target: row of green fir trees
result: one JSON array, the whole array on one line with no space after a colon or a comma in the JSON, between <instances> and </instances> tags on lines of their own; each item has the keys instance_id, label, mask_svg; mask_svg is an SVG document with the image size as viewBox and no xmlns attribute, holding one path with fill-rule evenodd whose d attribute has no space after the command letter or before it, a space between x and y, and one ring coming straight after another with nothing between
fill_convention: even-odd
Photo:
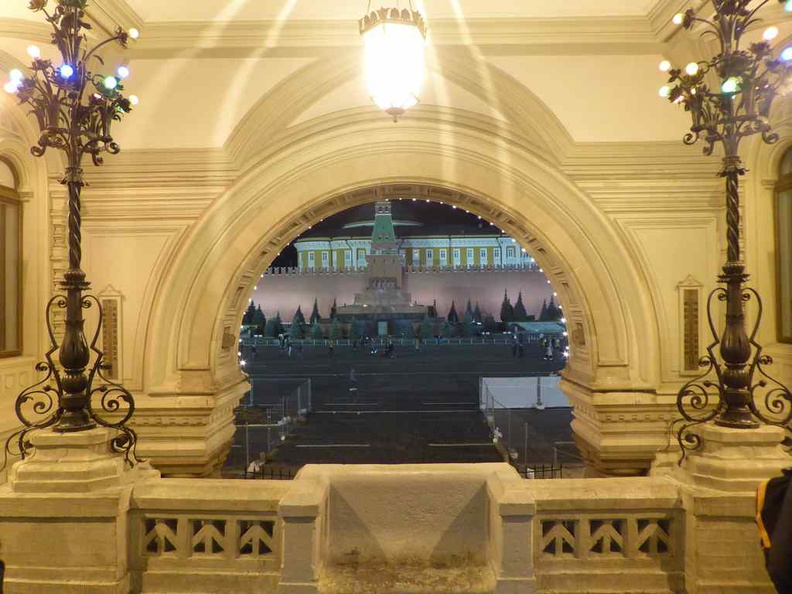
<instances>
[{"instance_id":1,"label":"row of green fir trees","mask_svg":"<svg viewBox=\"0 0 792 594\"><path fill-rule=\"evenodd\" d=\"M527 314L520 292L514 307L505 291L500 313L500 324L489 314L483 316L478 303L473 307L469 299L461 321L453 300L448 314L441 323L438 315L436 301L428 308L427 315L418 328L419 337L428 338L438 335L468 337L474 335L476 328L479 324L484 332L498 332L507 323L534 321L536 316ZM273 317L267 319L262 309L251 300L242 320L242 324L252 329L254 334L258 334L268 337L276 337L287 332L278 313ZM288 333L292 338L299 339L310 337L316 339L324 338L325 334L321 324L322 317L319 312L317 299L315 299L312 312L307 321L299 305L293 317ZM346 337L352 340L375 334L374 322L355 319L350 326ZM549 305L545 299L538 321L556 321L561 319L562 313L551 296ZM337 306L334 299L330 314L331 323L329 337L333 339L344 338L343 326L337 318ZM405 320L395 322L394 334L411 338L416 337L416 331L412 321Z\"/></svg>"}]
</instances>

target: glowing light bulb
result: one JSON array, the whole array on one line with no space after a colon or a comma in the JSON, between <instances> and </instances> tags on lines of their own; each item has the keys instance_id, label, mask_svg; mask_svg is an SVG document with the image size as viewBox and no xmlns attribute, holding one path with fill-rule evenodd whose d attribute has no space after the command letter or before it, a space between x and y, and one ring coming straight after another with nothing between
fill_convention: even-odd
<instances>
[{"instance_id":1,"label":"glowing light bulb","mask_svg":"<svg viewBox=\"0 0 792 594\"><path fill-rule=\"evenodd\" d=\"M130 28L128 32L128 36L133 39L138 39L140 35L139 29L135 28Z\"/></svg>"},{"instance_id":2,"label":"glowing light bulb","mask_svg":"<svg viewBox=\"0 0 792 594\"><path fill-rule=\"evenodd\" d=\"M684 21L684 14L682 13L676 13L672 19L672 23L676 25L681 25Z\"/></svg>"},{"instance_id":3,"label":"glowing light bulb","mask_svg":"<svg viewBox=\"0 0 792 594\"><path fill-rule=\"evenodd\" d=\"M16 81L18 82L23 80L24 76L21 70L17 69L13 69L9 72L9 76L11 80L12 81Z\"/></svg>"},{"instance_id":4,"label":"glowing light bulb","mask_svg":"<svg viewBox=\"0 0 792 594\"><path fill-rule=\"evenodd\" d=\"M116 72L118 77L124 79L122 78L126 78L130 75L130 71L128 67L124 65L118 67Z\"/></svg>"},{"instance_id":5,"label":"glowing light bulb","mask_svg":"<svg viewBox=\"0 0 792 594\"><path fill-rule=\"evenodd\" d=\"M34 45L31 45L27 47L27 52L30 57L34 59L37 59L41 57L41 51L39 47Z\"/></svg>"},{"instance_id":6,"label":"glowing light bulb","mask_svg":"<svg viewBox=\"0 0 792 594\"><path fill-rule=\"evenodd\" d=\"M687 64L685 68L686 73L689 75L693 76L697 74L699 70L699 66L696 62L692 62L688 64Z\"/></svg>"},{"instance_id":7,"label":"glowing light bulb","mask_svg":"<svg viewBox=\"0 0 792 594\"><path fill-rule=\"evenodd\" d=\"M789 46L782 51L780 55L781 60L786 61L792 61L792 46Z\"/></svg>"},{"instance_id":8,"label":"glowing light bulb","mask_svg":"<svg viewBox=\"0 0 792 594\"><path fill-rule=\"evenodd\" d=\"M74 74L74 69L71 65L67 64L60 65L59 72L60 76L64 79L70 79Z\"/></svg>"},{"instance_id":9,"label":"glowing light bulb","mask_svg":"<svg viewBox=\"0 0 792 594\"><path fill-rule=\"evenodd\" d=\"M659 70L663 72L665 72L669 71L671 67L671 63L667 60L664 60L660 62L659 66Z\"/></svg>"},{"instance_id":10,"label":"glowing light bulb","mask_svg":"<svg viewBox=\"0 0 792 594\"><path fill-rule=\"evenodd\" d=\"M723 93L730 94L736 93L738 91L739 79L736 77L731 77L725 81L722 85L721 89Z\"/></svg>"},{"instance_id":11,"label":"glowing light bulb","mask_svg":"<svg viewBox=\"0 0 792 594\"><path fill-rule=\"evenodd\" d=\"M792 0L787 0L785 4L785 11L790 12L792 12Z\"/></svg>"},{"instance_id":12,"label":"glowing light bulb","mask_svg":"<svg viewBox=\"0 0 792 594\"><path fill-rule=\"evenodd\" d=\"M670 89L671 90L669 86L665 85L660 88L658 93L660 97L665 98L669 97L670 93Z\"/></svg>"},{"instance_id":13,"label":"glowing light bulb","mask_svg":"<svg viewBox=\"0 0 792 594\"><path fill-rule=\"evenodd\" d=\"M766 41L771 41L777 37L779 33L779 28L775 26L771 26L764 30L763 35L763 39Z\"/></svg>"},{"instance_id":14,"label":"glowing light bulb","mask_svg":"<svg viewBox=\"0 0 792 594\"><path fill-rule=\"evenodd\" d=\"M14 81L8 81L3 87L4 91L10 94L14 94L17 92L18 88L18 84Z\"/></svg>"},{"instance_id":15,"label":"glowing light bulb","mask_svg":"<svg viewBox=\"0 0 792 594\"><path fill-rule=\"evenodd\" d=\"M140 103L139 97L135 95L130 95L129 100L131 105L136 106Z\"/></svg>"},{"instance_id":16,"label":"glowing light bulb","mask_svg":"<svg viewBox=\"0 0 792 594\"><path fill-rule=\"evenodd\" d=\"M118 79L113 76L108 76L103 79L102 84L107 90L111 90L115 89L118 85Z\"/></svg>"}]
</instances>

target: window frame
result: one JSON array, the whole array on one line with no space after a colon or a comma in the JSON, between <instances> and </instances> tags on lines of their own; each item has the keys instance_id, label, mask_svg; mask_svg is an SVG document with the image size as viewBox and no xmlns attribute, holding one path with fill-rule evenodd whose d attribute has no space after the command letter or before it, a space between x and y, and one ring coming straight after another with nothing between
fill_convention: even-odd
<instances>
[{"instance_id":1,"label":"window frame","mask_svg":"<svg viewBox=\"0 0 792 594\"><path fill-rule=\"evenodd\" d=\"M23 279L23 267L22 263L23 255L23 238L24 222L23 203L15 189L6 186L0 185L0 202L16 205L18 212L18 247L19 263L17 273L17 312L18 318L16 347L14 350L0 351L0 359L10 358L22 355L24 349L23 344L23 322L24 318ZM12 168L12 173L16 175Z\"/></svg>"},{"instance_id":2,"label":"window frame","mask_svg":"<svg viewBox=\"0 0 792 594\"><path fill-rule=\"evenodd\" d=\"M776 292L776 318L777 340L781 343L788 344L792 344L792 334L786 336L783 331L783 320L782 315L783 311L781 277L782 264L781 243L780 197L782 193L792 191L792 173L781 174L779 173L779 177L775 185L773 210L776 254L775 260ZM789 147L782 158L779 167L781 167L790 152L792 152L792 147Z\"/></svg>"}]
</instances>

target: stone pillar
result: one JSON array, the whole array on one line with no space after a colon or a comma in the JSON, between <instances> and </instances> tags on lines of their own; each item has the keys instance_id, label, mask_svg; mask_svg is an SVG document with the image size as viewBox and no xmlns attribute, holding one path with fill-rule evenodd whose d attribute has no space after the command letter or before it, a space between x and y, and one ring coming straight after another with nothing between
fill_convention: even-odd
<instances>
[{"instance_id":1,"label":"stone pillar","mask_svg":"<svg viewBox=\"0 0 792 594\"><path fill-rule=\"evenodd\" d=\"M528 501L522 492L515 497L507 491L494 504L496 516L492 537L496 544L499 559L495 559L496 564L500 561L497 570L497 594L531 594L536 591L536 578L534 572L533 549L533 523L536 507L534 501Z\"/></svg>"},{"instance_id":2,"label":"stone pillar","mask_svg":"<svg viewBox=\"0 0 792 594\"><path fill-rule=\"evenodd\" d=\"M89 594L124 594L130 591L130 577L127 552L129 539L128 512L133 485L145 480L158 478L160 474L145 463L130 469L122 455L112 453L109 447L109 439L116 432L106 429L95 429L86 432L60 434L44 430L30 437L36 452L12 467L8 483L0 488L0 558L6 567L4 583L8 592L47 594L82 593Z\"/></svg>"},{"instance_id":3,"label":"stone pillar","mask_svg":"<svg viewBox=\"0 0 792 594\"><path fill-rule=\"evenodd\" d=\"M752 430L733 429L706 424L697 431L703 441L701 449L689 453L681 467L668 476L680 484L686 518L685 545L685 583L688 594L774 594L775 590L766 572L756 520L756 489L761 481L781 474L781 469L792 465L792 459L779 445L785 435L782 428L765 426Z\"/></svg>"},{"instance_id":4,"label":"stone pillar","mask_svg":"<svg viewBox=\"0 0 792 594\"><path fill-rule=\"evenodd\" d=\"M278 594L317 594L319 574L321 568L322 538L322 523L325 518L324 510L326 506L327 494L327 487L313 481L295 480L293 487L280 503L278 513L282 522L283 540L281 578L278 589Z\"/></svg>"}]
</instances>

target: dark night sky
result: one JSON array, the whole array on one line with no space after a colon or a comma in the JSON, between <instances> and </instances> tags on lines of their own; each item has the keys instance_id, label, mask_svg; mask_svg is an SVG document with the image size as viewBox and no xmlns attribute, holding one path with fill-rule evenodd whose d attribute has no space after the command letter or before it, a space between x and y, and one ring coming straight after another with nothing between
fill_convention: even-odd
<instances>
[{"instance_id":1,"label":"dark night sky","mask_svg":"<svg viewBox=\"0 0 792 594\"><path fill-rule=\"evenodd\" d=\"M421 228L409 227L410 234L430 235L435 234L488 234L499 235L498 231L492 224L465 210L436 202L427 202L421 199L392 200L393 220L409 220L424 224ZM343 211L318 223L297 238L339 236L351 234L360 235L369 235L372 228L356 229L345 232L340 229L347 223L360 220L374 220L374 202ZM297 267L297 252L292 243L273 261L272 266L279 267ZM404 234L404 228L396 226L397 237Z\"/></svg>"}]
</instances>

